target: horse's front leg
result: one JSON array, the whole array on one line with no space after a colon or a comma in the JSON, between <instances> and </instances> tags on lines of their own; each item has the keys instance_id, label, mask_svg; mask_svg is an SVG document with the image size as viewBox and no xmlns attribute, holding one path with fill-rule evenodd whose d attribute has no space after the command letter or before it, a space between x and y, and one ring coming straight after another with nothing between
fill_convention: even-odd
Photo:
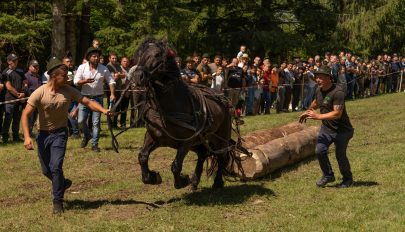
<instances>
[{"instance_id":1,"label":"horse's front leg","mask_svg":"<svg viewBox=\"0 0 405 232\"><path fill-rule=\"evenodd\" d=\"M176 156L172 164L171 169L172 172L174 176L174 187L177 189L183 188L190 184L190 179L188 175L182 175L181 173L184 159L189 150L189 148L184 145L182 145L178 148Z\"/></svg>"},{"instance_id":2,"label":"horse's front leg","mask_svg":"<svg viewBox=\"0 0 405 232\"><path fill-rule=\"evenodd\" d=\"M144 144L138 156L138 160L140 164L142 173L142 180L144 184L160 184L162 181L160 174L157 172L149 170L148 164L148 160L150 153L158 147L158 142L157 142L152 138L148 132L145 132Z\"/></svg>"}]
</instances>

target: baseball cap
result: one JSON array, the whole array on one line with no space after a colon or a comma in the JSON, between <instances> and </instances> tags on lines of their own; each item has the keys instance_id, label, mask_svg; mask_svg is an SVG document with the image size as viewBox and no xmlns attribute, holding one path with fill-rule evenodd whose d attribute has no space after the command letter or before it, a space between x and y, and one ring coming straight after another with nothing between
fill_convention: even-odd
<instances>
[{"instance_id":1,"label":"baseball cap","mask_svg":"<svg viewBox=\"0 0 405 232\"><path fill-rule=\"evenodd\" d=\"M31 60L29 64L30 67L31 65L35 67L38 66L39 66L39 64L37 60Z\"/></svg>"},{"instance_id":2,"label":"baseball cap","mask_svg":"<svg viewBox=\"0 0 405 232\"><path fill-rule=\"evenodd\" d=\"M18 59L18 56L16 54L12 53L7 56L7 61L14 61Z\"/></svg>"}]
</instances>

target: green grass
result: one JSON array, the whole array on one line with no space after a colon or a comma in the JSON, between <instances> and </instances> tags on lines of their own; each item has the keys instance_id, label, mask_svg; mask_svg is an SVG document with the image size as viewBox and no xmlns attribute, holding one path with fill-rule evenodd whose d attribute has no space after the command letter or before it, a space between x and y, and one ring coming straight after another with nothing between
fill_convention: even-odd
<instances>
[{"instance_id":1,"label":"green grass","mask_svg":"<svg viewBox=\"0 0 405 232\"><path fill-rule=\"evenodd\" d=\"M216 191L209 189L214 180L203 177L198 191L192 192L187 188L179 190L174 189L170 166L175 154L173 149L160 148L151 155L150 164L151 168L160 172L164 182L159 186L144 185L140 179L140 170L137 158L138 149L142 146L144 129L133 129L118 137L120 144L120 153L116 154L111 149L110 138L104 122L101 143L102 153L94 154L89 148L79 149L80 140L69 140L64 166L65 176L73 180L73 184L65 196L65 204L66 212L60 218L51 214L51 201L50 184L46 178L42 176L35 151L26 151L21 144L0 145L0 231L7 231L405 231L405 225L405 92L355 101L347 103L348 111L355 129L355 135L349 145L348 153L356 183L354 187L346 189L338 189L334 187L316 188L315 183L321 175L318 163L315 159L307 160L263 179L251 182L227 182L224 189ZM298 113L249 117L242 127L242 133L264 128L270 128L297 120ZM196 158L195 154L189 154L185 160L184 173L191 173L194 167ZM335 173L340 176L332 148L330 156ZM310 121L309 125L319 125L320 122Z\"/></svg>"}]
</instances>

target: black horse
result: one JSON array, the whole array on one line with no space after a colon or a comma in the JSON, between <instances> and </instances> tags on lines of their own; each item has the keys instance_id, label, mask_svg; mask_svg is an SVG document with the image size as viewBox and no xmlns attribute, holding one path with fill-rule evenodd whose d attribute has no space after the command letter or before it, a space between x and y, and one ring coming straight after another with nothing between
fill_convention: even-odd
<instances>
[{"instance_id":1,"label":"black horse","mask_svg":"<svg viewBox=\"0 0 405 232\"><path fill-rule=\"evenodd\" d=\"M141 88L145 90L145 102L142 115L146 125L147 130L144 137L144 143L138 157L142 172L142 181L146 184L160 184L162 180L158 172L151 171L148 166L148 159L151 152L159 147L170 147L178 150L171 167L174 178L174 188L183 188L191 183L192 189L196 189L201 177L204 162L209 156L213 157L211 164L215 166L216 174L213 187L219 188L224 186L223 175L228 173L225 168L236 159L235 152L238 143L231 139L233 109L229 100L220 93L205 86L188 84L181 80L179 69L176 64L174 54L165 41L152 38L147 38L139 47L134 56L135 65L128 74L129 83L126 89ZM196 152L198 159L194 173L191 179L186 175L181 174L183 162L186 155L190 150Z\"/></svg>"}]
</instances>

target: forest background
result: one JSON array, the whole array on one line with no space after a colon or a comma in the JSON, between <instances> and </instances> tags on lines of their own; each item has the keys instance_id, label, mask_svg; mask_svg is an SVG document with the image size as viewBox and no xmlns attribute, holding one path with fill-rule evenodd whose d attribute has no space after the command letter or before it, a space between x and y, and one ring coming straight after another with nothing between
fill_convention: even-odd
<instances>
[{"instance_id":1,"label":"forest background","mask_svg":"<svg viewBox=\"0 0 405 232\"><path fill-rule=\"evenodd\" d=\"M16 52L21 57L23 65L34 58L43 63L51 56L62 57L69 50L75 57L76 64L80 64L84 54L94 37L101 41L103 53L115 52L119 57L125 55L131 56L145 36L152 35L167 38L181 58L196 53L208 52L212 55L218 54L230 57L235 56L241 44L247 45L249 55L269 56L274 63L297 55L304 57L327 52L350 51L366 59L382 52L405 54L405 5L402 0L241 0L82 0L22 1L0 1L0 57L4 59L9 52Z\"/></svg>"}]
</instances>

